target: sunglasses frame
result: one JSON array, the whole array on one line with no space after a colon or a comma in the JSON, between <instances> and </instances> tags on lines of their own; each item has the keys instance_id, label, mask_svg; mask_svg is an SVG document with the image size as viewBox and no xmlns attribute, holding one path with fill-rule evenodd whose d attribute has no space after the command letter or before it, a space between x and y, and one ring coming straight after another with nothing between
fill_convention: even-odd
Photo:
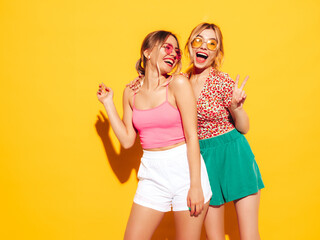
<instances>
[{"instance_id":1,"label":"sunglasses frame","mask_svg":"<svg viewBox=\"0 0 320 240\"><path fill-rule=\"evenodd\" d=\"M205 42L203 38L199 36L195 37L191 43L192 48L196 48L196 49L200 48L203 44L204 43L206 43L207 49L213 51L215 51L217 48L218 42L214 39L209 39ZM201 45L198 46L200 47L197 47L193 46L193 44L196 39L201 39ZM209 44L210 41L212 41L216 42L216 45L214 49L210 49Z\"/></svg>"},{"instance_id":2,"label":"sunglasses frame","mask_svg":"<svg viewBox=\"0 0 320 240\"><path fill-rule=\"evenodd\" d=\"M182 56L181 50L178 48L174 48L172 44L170 43L165 43L163 46L165 50L165 52L169 55L171 54L173 50L176 52L177 56L177 60L180 61Z\"/></svg>"}]
</instances>

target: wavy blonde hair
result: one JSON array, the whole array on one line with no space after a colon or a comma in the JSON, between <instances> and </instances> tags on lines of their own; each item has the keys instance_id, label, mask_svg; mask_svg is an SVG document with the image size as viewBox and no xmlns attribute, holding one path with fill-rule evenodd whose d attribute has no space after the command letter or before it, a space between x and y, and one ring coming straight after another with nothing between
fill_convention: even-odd
<instances>
[{"instance_id":1,"label":"wavy blonde hair","mask_svg":"<svg viewBox=\"0 0 320 240\"><path fill-rule=\"evenodd\" d=\"M176 36L172 33L168 31L160 30L159 31L155 31L148 34L145 38L142 44L140 52L140 58L137 62L136 65L136 69L139 75L144 75L145 73L145 68L147 60L147 59L144 55L144 51L148 49L152 50L154 47L158 46L158 50L160 49L170 35L174 37L176 39L178 47L180 50L179 43L179 42ZM177 63L175 69L176 70L172 73L180 72L182 66L181 62L181 58Z\"/></svg>"},{"instance_id":2,"label":"wavy blonde hair","mask_svg":"<svg viewBox=\"0 0 320 240\"><path fill-rule=\"evenodd\" d=\"M192 71L193 65L193 61L192 48L191 44L195 37L203 31L203 30L208 29L212 29L215 33L216 34L218 43L217 44L217 54L211 66L216 69L219 70L223 62L224 55L223 38L220 28L216 25L211 23L201 23L194 28L191 33L186 44L185 49L186 52L189 57L190 61L189 66L187 72L189 75Z\"/></svg>"}]
</instances>

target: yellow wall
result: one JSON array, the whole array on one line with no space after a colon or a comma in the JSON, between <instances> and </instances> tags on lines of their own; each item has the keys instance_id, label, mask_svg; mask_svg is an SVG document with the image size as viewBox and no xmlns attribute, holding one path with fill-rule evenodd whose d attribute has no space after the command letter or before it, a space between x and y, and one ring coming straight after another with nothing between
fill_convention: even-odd
<instances>
[{"instance_id":1,"label":"yellow wall","mask_svg":"<svg viewBox=\"0 0 320 240\"><path fill-rule=\"evenodd\" d=\"M35 1L1 0L0 5L0 105L1 109L0 128L0 184L1 189L0 208L0 239L78 240L122 239L137 183L136 173L139 163L139 143L130 151L122 151L102 114L103 108L96 98L97 85L102 81L114 89L116 106L121 114L121 97L124 86L136 76L134 66L138 56L140 45L145 35L153 30L164 29L177 32L183 46L192 28L202 21L214 22L222 27L226 53L223 69L234 78L238 72L242 76L251 75L246 87L248 97L245 106L251 120L251 129L247 137L252 147L261 170L266 187L262 192L260 215L260 228L262 239L319 239L319 197L320 192L319 167L319 147L320 35L320 2L313 0L282 0L258 1L254 0L194 1L187 0L181 1L156 0L150 1L103 1L63 0ZM173 239L172 215L168 213L153 239ZM227 223L226 232L231 240L239 239L234 226L235 217L231 204L227 210Z\"/></svg>"}]
</instances>

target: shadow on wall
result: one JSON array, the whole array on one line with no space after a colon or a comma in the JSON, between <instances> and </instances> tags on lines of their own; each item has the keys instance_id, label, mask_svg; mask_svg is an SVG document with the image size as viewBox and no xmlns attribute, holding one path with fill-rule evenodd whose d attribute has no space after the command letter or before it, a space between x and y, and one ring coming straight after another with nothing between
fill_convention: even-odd
<instances>
[{"instance_id":1,"label":"shadow on wall","mask_svg":"<svg viewBox=\"0 0 320 240\"><path fill-rule=\"evenodd\" d=\"M152 240L174 240L175 238L175 229L173 212L172 211L170 212L165 213L165 215L160 224L153 235Z\"/></svg>"},{"instance_id":2,"label":"shadow on wall","mask_svg":"<svg viewBox=\"0 0 320 240\"><path fill-rule=\"evenodd\" d=\"M238 224L236 211L234 207L233 202L230 202L225 204L225 215L224 224L226 239L233 240L240 240L240 238ZM175 238L174 221L173 212L169 212L167 213L166 213L164 218L160 225L154 234L152 238L152 240L174 240ZM206 240L206 233L204 227L202 229L201 236L200 240Z\"/></svg>"},{"instance_id":3,"label":"shadow on wall","mask_svg":"<svg viewBox=\"0 0 320 240\"><path fill-rule=\"evenodd\" d=\"M225 217L224 221L225 225L225 231L226 239L233 240L240 240L239 230L238 228L237 217L235 209L233 202L230 202L225 204ZM174 240L175 238L174 219L173 212L170 212L166 213L164 218L160 225L155 232L155 233L152 238L152 240ZM204 227L203 227L200 240L206 240L206 236Z\"/></svg>"},{"instance_id":4,"label":"shadow on wall","mask_svg":"<svg viewBox=\"0 0 320 240\"><path fill-rule=\"evenodd\" d=\"M98 119L95 124L96 130L101 139L105 150L106 156L113 171L116 176L121 183L125 183L129 179L131 172L134 169L137 173L140 164L140 160L142 155L142 150L138 137L133 146L129 149L125 149L121 147L119 154L115 150L109 135L110 125L109 120L103 112L100 112L100 115L97 115ZM175 236L174 219L173 212L169 212L165 214L163 219L153 235L152 240L174 240ZM225 206L225 232L228 236L230 240L240 240L238 229L237 218L235 210L233 203L227 203ZM206 240L205 230L203 228L201 236L201 240Z\"/></svg>"},{"instance_id":5,"label":"shadow on wall","mask_svg":"<svg viewBox=\"0 0 320 240\"><path fill-rule=\"evenodd\" d=\"M98 119L95 124L96 130L101 139L105 150L106 156L113 171L116 176L121 183L125 183L128 180L133 169L137 172L139 167L140 161L142 154L142 150L138 137L133 146L129 149L124 149L122 146L118 154L115 150L109 135L110 125L109 121L105 114L100 111L100 115L97 115Z\"/></svg>"},{"instance_id":6,"label":"shadow on wall","mask_svg":"<svg viewBox=\"0 0 320 240\"><path fill-rule=\"evenodd\" d=\"M110 125L109 120L103 112L100 112L100 115L97 116L98 118L95 124L96 131L100 137L103 144L105 150L106 156L113 171L116 176L121 183L125 183L129 178L132 170L138 171L142 154L142 150L138 136L133 146L129 149L125 149L121 147L119 155L115 150L109 135ZM152 240L157 240L174 239L175 235L174 226L174 221L172 212L166 214L155 232L153 236Z\"/></svg>"},{"instance_id":7,"label":"shadow on wall","mask_svg":"<svg viewBox=\"0 0 320 240\"><path fill-rule=\"evenodd\" d=\"M225 220L224 218L225 226L225 231L226 239L233 240L240 240L239 230L238 228L237 217L235 209L233 202L228 202L230 203L225 204ZM152 238L152 240L174 240L175 238L174 219L173 212L170 212L166 213L164 218L160 225L157 229L155 233ZM206 240L206 236L204 227L203 227L200 240Z\"/></svg>"},{"instance_id":8,"label":"shadow on wall","mask_svg":"<svg viewBox=\"0 0 320 240\"><path fill-rule=\"evenodd\" d=\"M225 204L225 234L228 235L229 239L232 240L240 240L239 230L238 225L236 211L233 202L230 202Z\"/></svg>"}]
</instances>

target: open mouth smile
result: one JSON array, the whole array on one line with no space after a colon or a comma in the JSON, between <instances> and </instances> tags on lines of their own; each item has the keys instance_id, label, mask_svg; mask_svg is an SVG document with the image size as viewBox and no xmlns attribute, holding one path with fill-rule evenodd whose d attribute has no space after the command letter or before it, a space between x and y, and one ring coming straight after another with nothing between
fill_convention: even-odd
<instances>
[{"instance_id":1,"label":"open mouth smile","mask_svg":"<svg viewBox=\"0 0 320 240\"><path fill-rule=\"evenodd\" d=\"M208 54L207 54L203 52L197 52L196 55L197 57L207 59L208 58Z\"/></svg>"},{"instance_id":2,"label":"open mouth smile","mask_svg":"<svg viewBox=\"0 0 320 240\"><path fill-rule=\"evenodd\" d=\"M201 51L197 52L196 53L196 61L200 63L201 63L205 62L208 57L208 54L204 52L199 52Z\"/></svg>"},{"instance_id":3,"label":"open mouth smile","mask_svg":"<svg viewBox=\"0 0 320 240\"><path fill-rule=\"evenodd\" d=\"M173 67L174 63L174 59L170 58L164 58L164 62L171 67Z\"/></svg>"}]
</instances>

